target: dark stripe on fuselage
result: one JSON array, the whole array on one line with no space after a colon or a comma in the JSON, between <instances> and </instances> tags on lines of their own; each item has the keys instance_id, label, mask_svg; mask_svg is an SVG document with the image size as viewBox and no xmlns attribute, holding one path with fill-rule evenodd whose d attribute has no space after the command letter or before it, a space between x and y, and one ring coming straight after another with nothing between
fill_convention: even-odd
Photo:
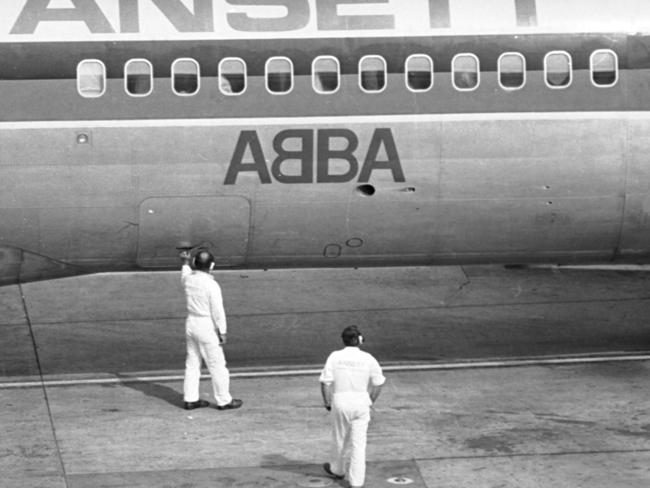
<instances>
[{"instance_id":1,"label":"dark stripe on fuselage","mask_svg":"<svg viewBox=\"0 0 650 488\"><path fill-rule=\"evenodd\" d=\"M650 75L650 36L620 34L458 36L402 38L349 38L276 40L47 43L0 44L0 121L172 119L208 118L301 117L364 115L374 116L412 114L650 110L646 78ZM77 91L76 66L82 59L102 60L108 68L107 92L97 98L82 98ZM132 58L146 58L154 65L154 89L150 95L135 98L126 93L124 85L124 64ZM198 94L178 97L171 89L170 68L174 60L186 57L195 58L201 65L201 83ZM311 67L313 59L323 55L334 55L341 61L341 88L333 94L317 94L312 85ZM218 62L225 57L240 57L247 63L247 89L242 95L228 96L220 92L217 74ZM473 92L454 89L449 71L453 55L473 52L481 61L480 85ZM573 80L568 88L554 90L545 85L543 70L544 55L555 50L565 50L572 56ZM527 59L526 83L522 89L511 91L500 88L496 72L499 56L505 52L521 52ZM264 64L272 56L287 56L294 64L294 87L287 95L270 94L265 86ZM428 90L416 94L406 87L403 64L411 54L427 54L434 60L434 85ZM358 63L364 55L381 55L387 60L388 72L385 91L367 94L359 88ZM597 49L610 49L617 53L619 62L619 80L614 86L606 88L595 86L589 72L589 57Z\"/></svg>"},{"instance_id":2,"label":"dark stripe on fuselage","mask_svg":"<svg viewBox=\"0 0 650 488\"><path fill-rule=\"evenodd\" d=\"M332 55L340 60L342 74L353 74L357 72L359 59L366 55L379 55L386 58L389 73L403 72L405 59L412 54L427 54L434 60L436 72L449 72L452 58L459 53L472 53L479 57L482 71L496 71L498 57L505 52L520 52L526 57L528 71L542 70L544 55L550 51L565 50L572 55L574 69L589 69L589 55L596 49L610 49L618 53L620 70L650 68L650 37L640 36L629 37L624 34L546 34L541 35L514 35L357 38L197 41L144 41L49 43L16 43L0 44L0 79L9 80L32 79L75 79L77 63L84 59L99 59L106 64L108 78L122 78L125 61L134 58L145 58L152 62L156 77L169 77L172 61L182 57L189 57L199 61L204 76L216 76L218 60L227 57L238 57L246 61L249 76L262 76L266 59L275 56L285 56L293 61L296 76L310 75L313 58L322 55ZM626 54L628 41L632 46L630 59Z\"/></svg>"}]
</instances>

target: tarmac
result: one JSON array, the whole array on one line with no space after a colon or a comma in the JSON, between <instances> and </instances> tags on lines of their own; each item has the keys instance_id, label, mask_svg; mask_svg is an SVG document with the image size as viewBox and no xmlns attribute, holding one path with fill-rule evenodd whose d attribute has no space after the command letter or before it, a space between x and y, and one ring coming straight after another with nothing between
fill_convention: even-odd
<instances>
[{"instance_id":1,"label":"tarmac","mask_svg":"<svg viewBox=\"0 0 650 488\"><path fill-rule=\"evenodd\" d=\"M539 269L507 270L497 267L330 270L222 271L215 274L223 288L230 329L226 353L232 373L231 393L245 402L241 410L219 411L213 408L185 411L182 406L183 302L176 272L98 275L0 288L0 488L198 487L339 487L347 484L328 478L320 466L327 460L330 438L329 414L321 405L317 374L329 351L341 347L339 335L343 326L357 322L367 340L367 349L383 364L388 381L374 409L368 439L366 488L552 487L639 488L650 486L650 275L643 271ZM211 399L209 380L201 382L202 398Z\"/></svg>"}]
</instances>

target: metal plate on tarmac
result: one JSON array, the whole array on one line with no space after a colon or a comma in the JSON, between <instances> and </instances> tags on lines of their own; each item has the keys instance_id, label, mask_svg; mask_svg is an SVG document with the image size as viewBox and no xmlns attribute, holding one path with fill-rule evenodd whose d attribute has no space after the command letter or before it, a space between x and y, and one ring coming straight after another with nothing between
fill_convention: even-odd
<instances>
[{"instance_id":1,"label":"metal plate on tarmac","mask_svg":"<svg viewBox=\"0 0 650 488\"><path fill-rule=\"evenodd\" d=\"M409 485L413 483L413 479L403 476L396 476L387 479L388 483L396 485Z\"/></svg>"}]
</instances>

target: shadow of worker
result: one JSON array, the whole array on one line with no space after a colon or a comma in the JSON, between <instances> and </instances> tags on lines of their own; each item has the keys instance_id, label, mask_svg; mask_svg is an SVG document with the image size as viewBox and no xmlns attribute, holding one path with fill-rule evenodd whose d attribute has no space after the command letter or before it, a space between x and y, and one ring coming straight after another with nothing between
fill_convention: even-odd
<instances>
[{"instance_id":1,"label":"shadow of worker","mask_svg":"<svg viewBox=\"0 0 650 488\"><path fill-rule=\"evenodd\" d=\"M268 454L263 457L261 467L266 470L285 474L285 481L301 486L313 488L330 486L334 488L338 486L347 487L347 482L329 477L323 470L322 465L310 464L304 464L303 462L292 460L280 454Z\"/></svg>"},{"instance_id":2,"label":"shadow of worker","mask_svg":"<svg viewBox=\"0 0 650 488\"><path fill-rule=\"evenodd\" d=\"M164 385L159 382L147 381L137 377L121 373L118 373L114 375L120 379L120 383L121 385L142 393L147 396L162 400L178 408L182 409L184 404L183 397L183 393Z\"/></svg>"}]
</instances>

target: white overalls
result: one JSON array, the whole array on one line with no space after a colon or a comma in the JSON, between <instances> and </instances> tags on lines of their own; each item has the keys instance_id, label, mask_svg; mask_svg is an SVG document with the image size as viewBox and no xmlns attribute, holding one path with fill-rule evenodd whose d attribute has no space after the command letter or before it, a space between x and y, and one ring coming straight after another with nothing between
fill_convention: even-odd
<instances>
[{"instance_id":1,"label":"white overalls","mask_svg":"<svg viewBox=\"0 0 650 488\"><path fill-rule=\"evenodd\" d=\"M380 366L373 356L355 347L346 347L333 353L328 357L319 381L333 387L332 405L333 439L330 466L334 474L347 474L350 485L356 487L363 486L365 480L367 431L370 419L371 400L368 391L369 384L376 386L384 385L385 379Z\"/></svg>"},{"instance_id":2,"label":"white overalls","mask_svg":"<svg viewBox=\"0 0 650 488\"><path fill-rule=\"evenodd\" d=\"M223 305L221 290L218 284L210 274L202 271L194 271L187 265L182 266L181 281L185 290L188 315L186 321L186 344L187 350L184 383L184 402L196 402L199 398L199 387L201 372L201 360L204 360L211 376L214 395L218 406L222 406L231 402L232 398L229 392L229 372L226 366L225 356L216 331L225 335L227 331L226 317Z\"/></svg>"}]
</instances>

